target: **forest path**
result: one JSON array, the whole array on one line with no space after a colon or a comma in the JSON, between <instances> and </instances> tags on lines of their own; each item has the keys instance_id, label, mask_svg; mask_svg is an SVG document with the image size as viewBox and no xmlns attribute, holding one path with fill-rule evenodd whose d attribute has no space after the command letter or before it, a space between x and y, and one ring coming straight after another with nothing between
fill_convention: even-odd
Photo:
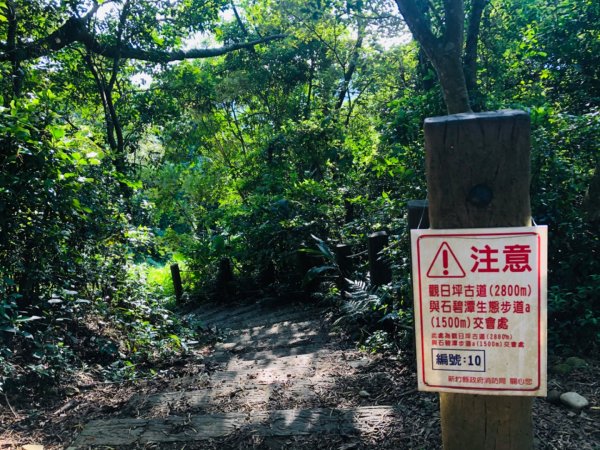
<instances>
[{"instance_id":1,"label":"forest path","mask_svg":"<svg viewBox=\"0 0 600 450\"><path fill-rule=\"evenodd\" d=\"M68 449L92 448L221 449L233 448L306 449L412 448L414 436L421 445L436 418L424 428L421 420L402 406L402 399L415 396L413 377L397 364L359 352L331 331L330 319L323 308L265 300L251 305L207 305L192 314L211 328L219 330L222 339L204 359L204 370L173 380L159 392L135 394L118 416L88 422ZM421 411L431 419L436 404Z\"/></svg>"}]
</instances>

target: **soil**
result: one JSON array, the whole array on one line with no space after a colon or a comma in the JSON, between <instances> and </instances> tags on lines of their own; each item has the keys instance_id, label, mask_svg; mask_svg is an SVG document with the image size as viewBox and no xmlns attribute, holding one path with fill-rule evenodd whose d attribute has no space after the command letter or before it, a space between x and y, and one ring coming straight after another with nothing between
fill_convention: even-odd
<instances>
[{"instance_id":1,"label":"soil","mask_svg":"<svg viewBox=\"0 0 600 450\"><path fill-rule=\"evenodd\" d=\"M358 351L355 344L332 325L333 314L321 308L264 302L253 305L205 305L196 313L219 338L216 344L192 349L184 356L164 361L153 379L113 383L100 382L88 373L81 373L70 383L45 398L10 398L0 395L0 449L22 449L26 445L39 445L46 449L80 448L225 449L263 448L268 449L440 449L441 445L438 395L417 391L415 368L410 354L368 354ZM549 389L560 393L574 391L584 396L591 405L581 411L572 411L554 399L535 398L533 410L536 449L600 449L600 359L587 356L574 367L564 364L565 358L551 358L549 366L561 369L549 374ZM202 438L198 427L208 431Z\"/></svg>"}]
</instances>

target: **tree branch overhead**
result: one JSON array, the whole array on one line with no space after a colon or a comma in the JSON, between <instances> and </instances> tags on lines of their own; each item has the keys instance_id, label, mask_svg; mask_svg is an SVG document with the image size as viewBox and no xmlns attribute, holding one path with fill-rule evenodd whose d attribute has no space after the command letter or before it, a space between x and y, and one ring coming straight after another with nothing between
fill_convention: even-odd
<instances>
[{"instance_id":1,"label":"tree branch overhead","mask_svg":"<svg viewBox=\"0 0 600 450\"><path fill-rule=\"evenodd\" d=\"M5 43L0 44L0 61L18 60L23 61L43 57L77 43L83 44L91 52L109 58L125 58L158 63L162 63L187 59L197 59L208 58L223 55L240 49L251 48L257 45L285 38L285 34L272 35L250 41L231 44L223 47L182 50L175 50L167 51L155 49L141 49L129 45L105 44L98 41L88 28L84 18L71 17L59 28L44 38L12 48Z\"/></svg>"}]
</instances>

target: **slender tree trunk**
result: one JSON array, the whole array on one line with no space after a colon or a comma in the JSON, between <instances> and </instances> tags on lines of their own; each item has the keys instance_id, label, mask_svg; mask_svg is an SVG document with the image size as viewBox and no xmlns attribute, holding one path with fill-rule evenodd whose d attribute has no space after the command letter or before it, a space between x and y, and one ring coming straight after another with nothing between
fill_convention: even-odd
<instances>
[{"instance_id":1,"label":"slender tree trunk","mask_svg":"<svg viewBox=\"0 0 600 450\"><path fill-rule=\"evenodd\" d=\"M92 58L91 54L87 53L85 57L85 60L95 80L101 102L104 110L105 118L107 140L110 147L113 152L115 168L121 173L125 173L127 168L125 150L125 142L122 127L115 107L112 93L116 80L116 71L119 68L114 66L110 82L106 82L106 78L98 68ZM118 67L118 61L114 64Z\"/></svg>"},{"instance_id":2,"label":"slender tree trunk","mask_svg":"<svg viewBox=\"0 0 600 450\"><path fill-rule=\"evenodd\" d=\"M339 112L347 95L352 78L356 70L359 56L359 53L363 43L365 27L364 23L359 23L358 32L358 36L349 60L348 66L344 74L344 79L338 91L336 104L335 105L335 110Z\"/></svg>"},{"instance_id":3,"label":"slender tree trunk","mask_svg":"<svg viewBox=\"0 0 600 450\"><path fill-rule=\"evenodd\" d=\"M477 60L479 36L480 32L480 27L483 11L489 0L472 0L471 9L469 15L468 28L466 38L465 51L463 63L466 87L474 109L479 111L480 107L480 96L477 84Z\"/></svg>"},{"instance_id":4,"label":"slender tree trunk","mask_svg":"<svg viewBox=\"0 0 600 450\"><path fill-rule=\"evenodd\" d=\"M449 114L453 114L471 111L463 67L462 55L464 39L464 0L443 0L445 17L443 33L437 37L432 31L427 16L421 9L419 3L415 0L396 0L396 3L412 34L420 44L435 68L441 85L445 103Z\"/></svg>"},{"instance_id":5,"label":"slender tree trunk","mask_svg":"<svg viewBox=\"0 0 600 450\"><path fill-rule=\"evenodd\" d=\"M232 130L233 135L237 138L240 143L244 156L248 155L247 154L247 148L243 132L240 126L235 109L235 102L232 102L224 106L231 109L231 116L227 115L227 120L230 126L233 125L234 131Z\"/></svg>"},{"instance_id":6,"label":"slender tree trunk","mask_svg":"<svg viewBox=\"0 0 600 450\"><path fill-rule=\"evenodd\" d=\"M447 52L437 55L432 60L440 81L445 103L449 114L456 114L471 111L469 95L466 85L460 52L453 48Z\"/></svg>"},{"instance_id":7,"label":"slender tree trunk","mask_svg":"<svg viewBox=\"0 0 600 450\"><path fill-rule=\"evenodd\" d=\"M22 88L23 76L21 66L21 62L18 58L15 51L18 45L17 26L18 28L18 15L17 8L13 0L9 0L6 2L7 10L7 19L8 23L7 36L7 48L10 55L12 91L12 96L5 96L5 107L9 107L11 99L14 98L19 97Z\"/></svg>"}]
</instances>

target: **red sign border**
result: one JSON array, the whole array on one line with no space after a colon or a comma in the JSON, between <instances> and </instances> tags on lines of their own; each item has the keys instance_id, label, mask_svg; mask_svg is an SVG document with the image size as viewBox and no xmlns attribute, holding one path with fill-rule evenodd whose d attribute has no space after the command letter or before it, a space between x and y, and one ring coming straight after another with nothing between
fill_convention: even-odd
<instances>
[{"instance_id":1,"label":"red sign border","mask_svg":"<svg viewBox=\"0 0 600 450\"><path fill-rule=\"evenodd\" d=\"M536 232L493 233L487 233L483 232L479 233L426 234L419 236L416 241L419 291L420 324L421 340L421 363L422 379L424 384L429 387L435 388L454 389L462 391L494 391L533 392L539 390L542 384L542 379L541 342L542 338L541 315L542 298L541 261L542 252L541 241L541 234ZM538 374L537 387L521 389L517 388L488 388L464 386L450 386L442 384L436 385L427 383L425 375L425 355L423 313L422 277L421 268L421 254L420 243L421 239L432 238L473 237L512 237L516 236L537 236L537 274L538 290L537 294L538 300L538 317L537 324L538 328L537 363Z\"/></svg>"}]
</instances>

